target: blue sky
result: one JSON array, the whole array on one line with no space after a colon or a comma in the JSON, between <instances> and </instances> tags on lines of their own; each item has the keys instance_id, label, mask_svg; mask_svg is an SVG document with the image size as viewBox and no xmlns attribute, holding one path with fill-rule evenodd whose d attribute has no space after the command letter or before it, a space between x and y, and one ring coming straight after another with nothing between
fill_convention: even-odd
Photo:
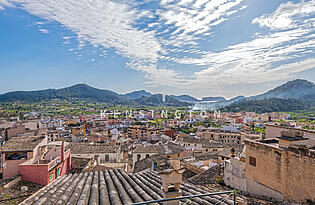
<instances>
[{"instance_id":1,"label":"blue sky","mask_svg":"<svg viewBox=\"0 0 315 205\"><path fill-rule=\"evenodd\" d=\"M145 0L141 1L129 0L49 0L0 0L0 68L1 74L0 93L17 90L32 90L48 88L59 88L79 83L85 83L99 88L112 90L121 93L143 89L154 93L175 94L189 94L196 97L209 96L224 96L228 98L238 95L248 96L258 94L292 79L301 78L315 82L315 1L233 0Z\"/></svg>"}]
</instances>

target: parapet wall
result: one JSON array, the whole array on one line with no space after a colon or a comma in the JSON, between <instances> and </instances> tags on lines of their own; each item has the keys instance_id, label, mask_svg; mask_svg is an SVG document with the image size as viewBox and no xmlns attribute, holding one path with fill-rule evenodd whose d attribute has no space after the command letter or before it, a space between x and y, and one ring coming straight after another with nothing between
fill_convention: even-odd
<instances>
[{"instance_id":1,"label":"parapet wall","mask_svg":"<svg viewBox=\"0 0 315 205\"><path fill-rule=\"evenodd\" d=\"M245 176L250 179L266 186L274 190L283 194L283 199L288 201L303 202L307 200L315 202L315 167L314 150L310 150L305 147L295 147L288 149L279 148L278 146L252 141L246 141L246 161ZM249 157L254 158L255 165L249 163Z\"/></svg>"}]
</instances>

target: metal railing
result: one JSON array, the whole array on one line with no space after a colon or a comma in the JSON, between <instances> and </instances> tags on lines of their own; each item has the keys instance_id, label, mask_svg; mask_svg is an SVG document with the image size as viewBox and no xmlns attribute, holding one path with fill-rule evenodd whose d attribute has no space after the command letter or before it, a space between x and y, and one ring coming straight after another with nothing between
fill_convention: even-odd
<instances>
[{"instance_id":1,"label":"metal railing","mask_svg":"<svg viewBox=\"0 0 315 205\"><path fill-rule=\"evenodd\" d=\"M130 204L128 205L141 205L153 203L162 202L177 200L186 199L191 199L195 197L200 197L216 195L227 194L233 194L233 199L234 205L236 205L236 190L234 189L235 190L221 192L217 192L202 194L193 195L177 197L173 198L170 198L155 200L141 202L138 202Z\"/></svg>"}]
</instances>

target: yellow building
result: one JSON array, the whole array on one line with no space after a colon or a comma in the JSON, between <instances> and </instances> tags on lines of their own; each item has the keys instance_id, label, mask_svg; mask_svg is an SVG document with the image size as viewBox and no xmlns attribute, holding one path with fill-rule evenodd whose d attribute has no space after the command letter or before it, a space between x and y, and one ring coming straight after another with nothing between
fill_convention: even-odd
<instances>
[{"instance_id":1,"label":"yellow building","mask_svg":"<svg viewBox=\"0 0 315 205\"><path fill-rule=\"evenodd\" d=\"M73 127L72 130L72 134L76 136L80 136L81 135L85 136L86 132L85 129L85 125L84 125L77 127Z\"/></svg>"}]
</instances>

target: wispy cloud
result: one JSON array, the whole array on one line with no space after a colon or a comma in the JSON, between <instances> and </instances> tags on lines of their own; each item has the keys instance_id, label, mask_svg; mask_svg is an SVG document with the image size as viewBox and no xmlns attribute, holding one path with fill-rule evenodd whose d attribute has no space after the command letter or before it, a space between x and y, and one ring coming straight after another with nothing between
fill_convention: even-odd
<instances>
[{"instance_id":1,"label":"wispy cloud","mask_svg":"<svg viewBox=\"0 0 315 205\"><path fill-rule=\"evenodd\" d=\"M296 4L290 2L281 4L273 13L264 15L253 20L253 23L257 23L261 26L263 27L267 27L273 29L285 29L296 28L300 26L301 24L310 23L309 21L313 22L314 23L314 19L315 9L315 0L310 0L312 1L301 1L300 3L296 3ZM313 25L311 24L310 26L314 26L314 24Z\"/></svg>"},{"instance_id":2,"label":"wispy cloud","mask_svg":"<svg viewBox=\"0 0 315 205\"><path fill-rule=\"evenodd\" d=\"M238 11L243 0L199 0L195 1L187 0L181 0L177 1L161 1L161 8L157 10L161 24L168 25L167 32L163 30L159 33L166 44L171 45L178 47L185 45L198 45L198 40L205 36L210 35L212 28L217 25L225 21L230 16Z\"/></svg>"},{"instance_id":3,"label":"wispy cloud","mask_svg":"<svg viewBox=\"0 0 315 205\"><path fill-rule=\"evenodd\" d=\"M130 58L134 57L148 59L156 59L157 53L160 49L160 44L156 41L152 32L146 32L136 29L132 26L136 20L147 14L147 12L142 12L132 8L126 4L118 3L114 1L104 1L100 0L92 1L85 0L81 1L71 0L66 1L62 0L40 1L34 0L13 0L8 2L6 1L0 3L3 6L16 4L14 5L25 10L32 14L47 20L58 23L77 34L77 39L83 43L86 42L105 48L115 49L117 53Z\"/></svg>"},{"instance_id":4,"label":"wispy cloud","mask_svg":"<svg viewBox=\"0 0 315 205\"><path fill-rule=\"evenodd\" d=\"M252 40L229 46L221 51L215 52L209 52L197 58L191 58L187 57L175 60L181 64L188 64L201 66L206 68L194 73L191 79L189 79L182 85L197 90L200 88L210 88L214 85L208 82L224 82L225 85L231 84L248 83L258 83L286 79L293 77L299 72L315 68L314 50L315 46L315 19L311 17L315 10L314 1L310 2L304 2L295 4L289 3L280 5L276 11L253 20L253 23L258 23L262 26L266 26L271 29L266 33L255 34ZM290 24L282 23L283 19Z\"/></svg>"},{"instance_id":5,"label":"wispy cloud","mask_svg":"<svg viewBox=\"0 0 315 205\"><path fill-rule=\"evenodd\" d=\"M10 0L0 0L0 10L4 10L6 6L7 7L14 7L14 4L11 3Z\"/></svg>"},{"instance_id":6,"label":"wispy cloud","mask_svg":"<svg viewBox=\"0 0 315 205\"><path fill-rule=\"evenodd\" d=\"M39 28L39 31L45 34L48 34L49 32L49 30L41 28L40 30Z\"/></svg>"}]
</instances>

